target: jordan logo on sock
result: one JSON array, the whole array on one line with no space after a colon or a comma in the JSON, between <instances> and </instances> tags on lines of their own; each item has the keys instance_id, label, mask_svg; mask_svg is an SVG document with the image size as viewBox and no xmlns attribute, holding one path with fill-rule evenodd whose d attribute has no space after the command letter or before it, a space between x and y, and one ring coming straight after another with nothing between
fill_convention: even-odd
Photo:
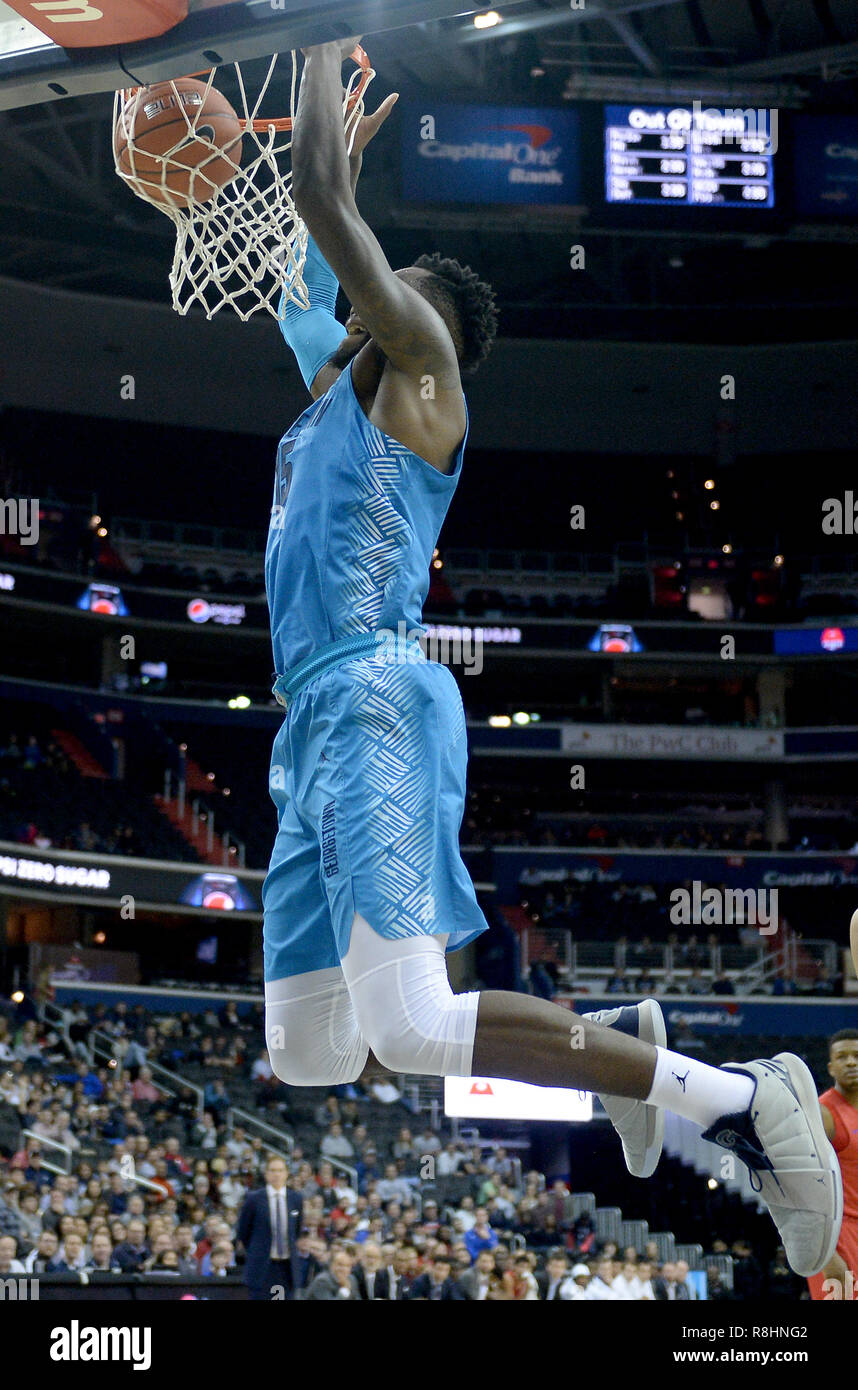
<instances>
[{"instance_id":1,"label":"jordan logo on sock","mask_svg":"<svg viewBox=\"0 0 858 1390\"><path fill-rule=\"evenodd\" d=\"M683 1093L686 1091L686 1083L687 1079L690 1074L690 1069L684 1076L680 1077L676 1072L671 1073L681 1086Z\"/></svg>"}]
</instances>

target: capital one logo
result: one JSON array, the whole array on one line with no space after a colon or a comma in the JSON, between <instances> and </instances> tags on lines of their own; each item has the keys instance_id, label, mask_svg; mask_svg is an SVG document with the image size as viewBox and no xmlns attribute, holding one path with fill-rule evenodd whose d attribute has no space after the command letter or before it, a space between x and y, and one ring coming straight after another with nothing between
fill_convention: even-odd
<instances>
[{"instance_id":1,"label":"capital one logo","mask_svg":"<svg viewBox=\"0 0 858 1390\"><path fill-rule=\"evenodd\" d=\"M555 164L560 154L560 145L547 147L553 133L550 127L541 124L523 123L514 123L487 128L491 130L517 132L527 137L526 141L515 147L514 162L521 164L535 163L542 166L549 167Z\"/></svg>"},{"instance_id":2,"label":"capital one logo","mask_svg":"<svg viewBox=\"0 0 858 1390\"><path fill-rule=\"evenodd\" d=\"M40 12L46 12L44 17L54 23L98 21L104 18L104 12L83 0L33 0L31 8Z\"/></svg>"}]
</instances>

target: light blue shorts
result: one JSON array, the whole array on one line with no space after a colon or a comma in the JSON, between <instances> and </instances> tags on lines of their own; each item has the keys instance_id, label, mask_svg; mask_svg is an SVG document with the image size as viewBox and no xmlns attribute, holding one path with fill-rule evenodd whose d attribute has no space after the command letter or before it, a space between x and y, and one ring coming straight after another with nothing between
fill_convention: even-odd
<instances>
[{"instance_id":1,"label":"light blue shorts","mask_svg":"<svg viewBox=\"0 0 858 1390\"><path fill-rule=\"evenodd\" d=\"M488 928L459 849L459 832L465 804L467 749L464 710L456 681L447 667L424 659L402 663L360 657L325 671L294 695L274 744L269 785L278 813L278 831L263 891L264 921L264 976L266 982L339 965L348 950L353 916L359 912L380 935L391 940L422 935L448 934L447 951L459 949Z\"/></svg>"}]
</instances>

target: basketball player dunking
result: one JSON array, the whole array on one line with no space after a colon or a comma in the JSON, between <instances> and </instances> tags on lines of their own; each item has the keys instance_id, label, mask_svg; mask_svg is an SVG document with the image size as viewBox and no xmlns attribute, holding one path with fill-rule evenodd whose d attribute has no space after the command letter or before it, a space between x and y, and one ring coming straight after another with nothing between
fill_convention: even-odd
<instances>
[{"instance_id":1,"label":"basketball player dunking","mask_svg":"<svg viewBox=\"0 0 858 1390\"><path fill-rule=\"evenodd\" d=\"M496 329L493 297L472 271L436 255L394 272L354 202L360 151L388 115L394 96L358 126L351 165L343 137L341 64L357 40L307 49L293 136L293 197L312 238L305 272L312 308L287 305L283 329L314 400L279 445L266 567L278 699L286 712L273 752L270 781L279 827L263 894L267 1045L276 1075L294 1085L331 1086L358 1079L371 1054L391 1072L505 1078L599 1092L622 1141L628 1169L641 1177L653 1173L661 1151L665 1108L687 1117L746 1162L773 1215L794 1271L809 1276L826 1266L834 1252L841 1220L842 1184L809 1071L793 1055L714 1068L667 1050L662 1012L653 1000L588 1017L525 994L498 992L452 994L444 957L487 928L458 849L466 773L465 719L457 684L447 667L426 660L412 633L419 628L433 549L460 476L469 418L460 380L485 357ZM333 315L338 281L352 302L345 334Z\"/></svg>"}]
</instances>

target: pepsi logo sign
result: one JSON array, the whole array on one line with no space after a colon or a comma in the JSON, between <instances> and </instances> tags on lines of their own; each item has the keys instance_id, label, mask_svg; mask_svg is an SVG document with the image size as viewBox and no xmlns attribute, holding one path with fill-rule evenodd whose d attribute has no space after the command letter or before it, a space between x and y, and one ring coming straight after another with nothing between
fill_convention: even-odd
<instances>
[{"instance_id":1,"label":"pepsi logo sign","mask_svg":"<svg viewBox=\"0 0 858 1390\"><path fill-rule=\"evenodd\" d=\"M213 603L201 598L190 600L186 609L187 617L196 624L203 624L211 621L220 625L238 625L243 621L246 615L246 608L244 604Z\"/></svg>"},{"instance_id":2,"label":"pepsi logo sign","mask_svg":"<svg viewBox=\"0 0 858 1390\"><path fill-rule=\"evenodd\" d=\"M845 645L845 638L842 629L835 627L823 629L820 639L821 645L824 650L831 652L842 650Z\"/></svg>"}]
</instances>

